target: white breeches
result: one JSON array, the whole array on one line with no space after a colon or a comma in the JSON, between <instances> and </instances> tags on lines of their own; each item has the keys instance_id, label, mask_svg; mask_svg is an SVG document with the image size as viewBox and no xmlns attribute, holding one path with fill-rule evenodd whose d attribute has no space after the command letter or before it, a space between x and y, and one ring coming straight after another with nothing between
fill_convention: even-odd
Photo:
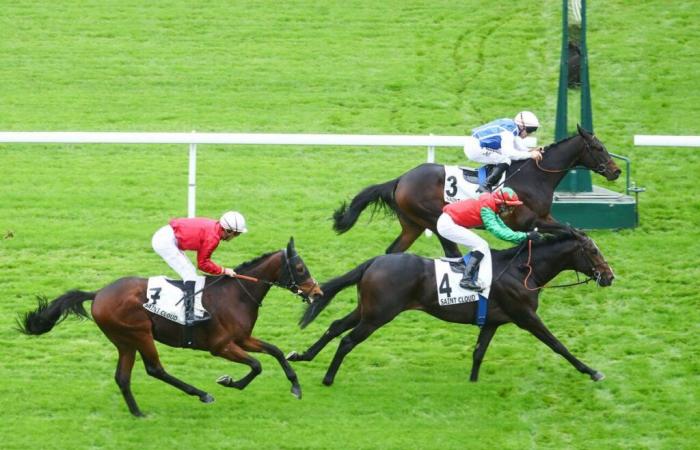
<instances>
[{"instance_id":1,"label":"white breeches","mask_svg":"<svg viewBox=\"0 0 700 450\"><path fill-rule=\"evenodd\" d=\"M152 240L153 249L159 254L172 269L179 274L183 281L195 281L197 276L195 267L183 252L178 248L177 241L172 227L167 224L154 233Z\"/></svg>"},{"instance_id":2,"label":"white breeches","mask_svg":"<svg viewBox=\"0 0 700 450\"><path fill-rule=\"evenodd\" d=\"M479 272L479 279L490 280L492 275L491 254L488 242L469 229L456 224L448 214L444 213L437 219L437 232L444 238L467 247L473 250L480 251L484 256L481 262Z\"/></svg>"},{"instance_id":3,"label":"white breeches","mask_svg":"<svg viewBox=\"0 0 700 450\"><path fill-rule=\"evenodd\" d=\"M503 163L510 164L511 159L504 155L498 152L488 148L482 148L478 139L471 136L468 136L464 146L464 152L467 158L473 161L484 164L499 164Z\"/></svg>"}]
</instances>

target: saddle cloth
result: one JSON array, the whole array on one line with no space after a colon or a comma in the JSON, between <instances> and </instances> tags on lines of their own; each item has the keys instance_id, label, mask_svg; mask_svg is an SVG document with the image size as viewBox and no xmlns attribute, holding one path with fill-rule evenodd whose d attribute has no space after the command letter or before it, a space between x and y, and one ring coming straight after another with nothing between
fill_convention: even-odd
<instances>
[{"instance_id":1,"label":"saddle cloth","mask_svg":"<svg viewBox=\"0 0 700 450\"><path fill-rule=\"evenodd\" d=\"M184 284L182 280L173 280L169 279L164 276L157 276L148 278L147 295L147 302L143 305L148 311L180 324L185 324L185 306L183 297L184 295L182 288ZM204 287L205 276L198 276L196 280L195 289L196 293L194 307L195 316L201 316L204 311L201 300L202 298L202 292L198 292Z\"/></svg>"},{"instance_id":2,"label":"saddle cloth","mask_svg":"<svg viewBox=\"0 0 700 450\"><path fill-rule=\"evenodd\" d=\"M487 286L481 293L460 287L459 283L462 278L462 274L451 271L450 262L440 259L435 259L434 262L437 290L438 304L441 306L447 306L457 304L475 302L479 300L479 294L488 299L491 286L491 279L484 279L481 275L481 270L479 274L479 283L484 286Z\"/></svg>"},{"instance_id":3,"label":"saddle cloth","mask_svg":"<svg viewBox=\"0 0 700 450\"><path fill-rule=\"evenodd\" d=\"M448 203L453 203L460 200L477 198L480 195L476 191L479 185L479 175L476 169L445 165L444 196L444 200Z\"/></svg>"}]
</instances>

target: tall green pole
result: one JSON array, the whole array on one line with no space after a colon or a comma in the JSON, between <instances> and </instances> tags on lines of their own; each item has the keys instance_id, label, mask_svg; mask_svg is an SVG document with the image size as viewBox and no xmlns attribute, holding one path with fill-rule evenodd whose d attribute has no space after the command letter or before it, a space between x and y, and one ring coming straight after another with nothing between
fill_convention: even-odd
<instances>
[{"instance_id":1,"label":"tall green pole","mask_svg":"<svg viewBox=\"0 0 700 450\"><path fill-rule=\"evenodd\" d=\"M567 110L568 106L567 102L568 64L568 0L563 0L562 17L562 43L560 64L559 85L558 92L557 109L555 127L555 141L560 141L568 136L567 125Z\"/></svg>"},{"instance_id":2,"label":"tall green pole","mask_svg":"<svg viewBox=\"0 0 700 450\"><path fill-rule=\"evenodd\" d=\"M581 98L581 125L589 131L593 132L592 107L589 80L588 62L586 38L587 25L586 10L586 0L581 0L581 30L580 47L581 51L580 60Z\"/></svg>"}]
</instances>

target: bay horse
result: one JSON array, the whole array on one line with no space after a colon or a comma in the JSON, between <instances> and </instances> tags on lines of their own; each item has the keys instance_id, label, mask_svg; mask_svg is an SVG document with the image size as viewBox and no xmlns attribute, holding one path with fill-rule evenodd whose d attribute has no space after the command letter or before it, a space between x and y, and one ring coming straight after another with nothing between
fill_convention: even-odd
<instances>
[{"instance_id":1,"label":"bay horse","mask_svg":"<svg viewBox=\"0 0 700 450\"><path fill-rule=\"evenodd\" d=\"M513 161L506 171L506 180L504 185L513 189L525 205L504 222L514 230L527 231L537 227L542 231L561 231L566 227L558 223L551 215L554 190L569 170L575 166L581 165L603 176L610 181L617 179L621 172L600 140L579 125L575 135L544 148L542 161L536 163L532 159ZM408 249L426 228L435 232L439 239L446 256L455 257L461 256L456 244L439 236L436 230L436 223L446 203L444 199L445 165L425 163L410 170L397 178L384 183L369 186L358 193L349 204L345 202L333 213L333 229L341 235L353 226L364 209L371 204L397 214L402 230L400 234L387 249L386 253L402 252Z\"/></svg>"},{"instance_id":2,"label":"bay horse","mask_svg":"<svg viewBox=\"0 0 700 450\"><path fill-rule=\"evenodd\" d=\"M235 268L239 278L220 276L207 276L201 303L211 315L210 320L196 326L193 331L194 342L191 348L208 351L213 355L250 366L250 372L237 382L225 374L216 381L223 386L242 390L262 371L260 362L246 352L261 352L271 355L278 361L292 385L291 393L301 399L301 390L296 374L278 347L251 336L262 300L272 286L282 287L300 295L305 302L320 296L322 292L297 251L292 237L284 250L267 253ZM20 318L20 332L31 335L45 334L70 314L88 317L82 303L92 299L91 315L95 322L117 349L119 354L115 379L131 413L135 416L143 416L131 392L130 381L136 351L140 353L148 374L208 403L215 401L211 395L170 375L161 364L154 340L173 347L184 347L184 326L154 314L143 307L147 300L146 293L148 279L126 276L95 292L70 291L48 303L45 298L40 298L38 308Z\"/></svg>"},{"instance_id":3,"label":"bay horse","mask_svg":"<svg viewBox=\"0 0 700 450\"><path fill-rule=\"evenodd\" d=\"M445 321L464 324L474 324L477 312L477 302L440 306L438 301L434 261L413 254L401 253L377 256L363 263L347 273L322 284L323 296L309 305L299 323L303 329L318 315L341 290L357 284L358 304L354 310L342 318L333 322L321 338L301 354L292 351L287 358L292 361L311 361L332 339L351 329L341 340L323 381L326 386L331 385L344 358L352 349L370 336L374 331L391 321L400 313L407 310L419 310ZM589 375L593 381L603 380L604 375L580 361L549 331L536 312L541 288L563 270L573 270L585 274L601 286L610 286L615 276L594 242L582 232L570 229L555 236L551 236L539 243L528 241L514 248L493 252L493 268L494 278L489 297L486 321L481 328L474 351L470 381L477 381L482 360L490 342L499 326L511 322L528 331L568 361L580 372Z\"/></svg>"}]
</instances>

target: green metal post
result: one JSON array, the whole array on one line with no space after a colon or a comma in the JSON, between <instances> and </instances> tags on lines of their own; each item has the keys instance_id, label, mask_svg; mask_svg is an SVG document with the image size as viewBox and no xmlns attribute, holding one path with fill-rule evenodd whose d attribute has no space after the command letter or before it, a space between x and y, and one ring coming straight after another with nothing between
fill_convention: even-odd
<instances>
[{"instance_id":1,"label":"green metal post","mask_svg":"<svg viewBox=\"0 0 700 450\"><path fill-rule=\"evenodd\" d=\"M586 0L581 0L581 32L580 47L581 51L580 64L581 96L581 125L589 131L593 132L592 106L589 79L588 63L586 37L587 24L586 11Z\"/></svg>"},{"instance_id":2,"label":"green metal post","mask_svg":"<svg viewBox=\"0 0 700 450\"><path fill-rule=\"evenodd\" d=\"M568 0L563 0L562 17L562 43L560 63L559 86L558 92L557 109L555 127L555 140L559 141L567 137L567 110L568 106L567 99L568 94L567 90L568 70Z\"/></svg>"}]
</instances>

